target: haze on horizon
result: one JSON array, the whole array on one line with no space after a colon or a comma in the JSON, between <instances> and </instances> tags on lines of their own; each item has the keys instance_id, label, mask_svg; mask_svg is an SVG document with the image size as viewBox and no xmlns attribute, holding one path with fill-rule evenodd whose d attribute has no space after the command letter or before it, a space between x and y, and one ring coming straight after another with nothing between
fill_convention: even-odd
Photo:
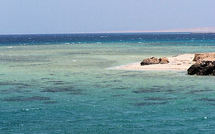
<instances>
[{"instance_id":1,"label":"haze on horizon","mask_svg":"<svg viewBox=\"0 0 215 134\"><path fill-rule=\"evenodd\" d=\"M46 0L18 0L14 1L8 0L0 0L0 14L1 18L0 23L0 34L17 34L40 33L44 34L47 33L59 33L94 32L128 31L163 31L171 29L186 29L206 27L215 27L215 0L206 0L202 1L190 0L181 0L179 1L173 0L110 0L106 1L102 0Z\"/></svg>"}]
</instances>

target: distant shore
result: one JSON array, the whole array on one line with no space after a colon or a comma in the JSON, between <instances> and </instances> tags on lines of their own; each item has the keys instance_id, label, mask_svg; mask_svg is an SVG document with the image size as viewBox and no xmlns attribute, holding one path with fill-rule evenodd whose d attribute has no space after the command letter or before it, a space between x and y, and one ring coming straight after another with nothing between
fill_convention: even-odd
<instances>
[{"instance_id":1,"label":"distant shore","mask_svg":"<svg viewBox=\"0 0 215 134\"><path fill-rule=\"evenodd\" d=\"M93 31L83 32L79 31L75 32L64 32L48 33L0 33L0 35L47 35L70 34L121 34L119 33L124 34L141 33L145 34L156 33L168 34L171 33L200 33L204 34L211 33L215 33L215 27L200 27L198 28L188 28L174 29L158 30L124 30L118 31L114 30L112 31Z\"/></svg>"},{"instance_id":2,"label":"distant shore","mask_svg":"<svg viewBox=\"0 0 215 134\"><path fill-rule=\"evenodd\" d=\"M115 70L126 70L137 71L154 70L158 70L156 71L162 70L160 71L165 70L163 71L167 70L184 71L186 71L191 65L195 63L193 60L194 56L194 54L183 54L178 56L166 57L169 59L169 63L167 64L157 64L141 66L140 63L141 62L126 64L128 65L123 65L110 68L108 69Z\"/></svg>"},{"instance_id":3,"label":"distant shore","mask_svg":"<svg viewBox=\"0 0 215 134\"><path fill-rule=\"evenodd\" d=\"M158 30L133 30L117 31L105 31L89 32L78 32L72 34L98 34L113 33L205 33L203 34L208 33L215 33L215 27L199 27L195 28L188 28L174 29Z\"/></svg>"}]
</instances>

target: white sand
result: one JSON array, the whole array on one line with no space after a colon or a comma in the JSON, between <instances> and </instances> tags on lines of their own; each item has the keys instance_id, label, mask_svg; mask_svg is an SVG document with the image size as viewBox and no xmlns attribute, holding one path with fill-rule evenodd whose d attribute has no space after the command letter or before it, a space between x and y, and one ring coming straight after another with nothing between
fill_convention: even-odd
<instances>
[{"instance_id":1,"label":"white sand","mask_svg":"<svg viewBox=\"0 0 215 134\"><path fill-rule=\"evenodd\" d=\"M168 70L183 71L187 70L191 65L195 63L195 62L192 61L194 57L194 54L181 54L183 55L179 55L174 57L166 57L169 59L169 63L167 64L157 64L141 66L140 63L141 62L128 64L127 65L123 65L115 67L110 68L108 69L119 70L131 70L136 71L153 70Z\"/></svg>"}]
</instances>

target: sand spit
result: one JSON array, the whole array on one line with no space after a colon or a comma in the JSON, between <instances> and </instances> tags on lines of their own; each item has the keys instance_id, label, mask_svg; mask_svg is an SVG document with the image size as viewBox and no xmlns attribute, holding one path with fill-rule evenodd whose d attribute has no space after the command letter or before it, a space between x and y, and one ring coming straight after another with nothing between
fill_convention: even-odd
<instances>
[{"instance_id":1,"label":"sand spit","mask_svg":"<svg viewBox=\"0 0 215 134\"><path fill-rule=\"evenodd\" d=\"M110 68L108 69L115 70L126 70L137 71L154 70L158 70L156 71L162 70L166 71L164 70L186 71L191 65L195 63L193 60L194 56L194 54L183 54L178 56L166 57L169 59L169 63L167 64L155 64L142 66L141 67L140 62L127 64L128 65L123 65Z\"/></svg>"}]
</instances>

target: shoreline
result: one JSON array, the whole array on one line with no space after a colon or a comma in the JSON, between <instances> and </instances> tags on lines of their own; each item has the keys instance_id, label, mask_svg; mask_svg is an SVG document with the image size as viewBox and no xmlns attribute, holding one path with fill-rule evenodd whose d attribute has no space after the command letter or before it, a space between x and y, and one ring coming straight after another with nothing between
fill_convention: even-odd
<instances>
[{"instance_id":1,"label":"shoreline","mask_svg":"<svg viewBox=\"0 0 215 134\"><path fill-rule=\"evenodd\" d=\"M169 63L167 64L155 64L142 66L141 67L140 62L137 62L124 65L117 66L109 68L107 69L114 70L120 70L137 71L186 71L189 67L195 63L193 60L194 56L194 54L181 54L176 56L166 57L169 59Z\"/></svg>"}]
</instances>

